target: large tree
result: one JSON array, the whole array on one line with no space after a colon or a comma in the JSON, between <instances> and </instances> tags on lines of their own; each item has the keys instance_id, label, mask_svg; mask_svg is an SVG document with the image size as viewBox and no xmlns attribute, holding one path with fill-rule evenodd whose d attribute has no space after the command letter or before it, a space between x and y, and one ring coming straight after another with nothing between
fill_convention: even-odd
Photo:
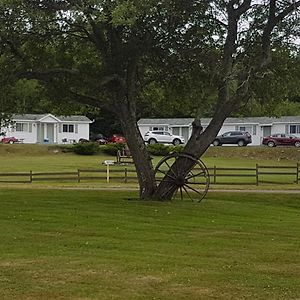
<instances>
[{"instance_id":1,"label":"large tree","mask_svg":"<svg viewBox=\"0 0 300 300\"><path fill-rule=\"evenodd\" d=\"M300 1L277 0L263 1L239 0L191 1L169 0L156 1L118 0L75 0L71 1L47 0L35 0L15 1L5 0L1 7L1 40L12 55L12 59L16 64L15 72L16 76L43 81L52 91L59 91L62 98L71 96L81 102L111 110L119 119L133 156L139 180L141 199L151 199L170 200L176 189L176 185L166 179L156 186L152 163L137 125L137 109L145 104L145 91L153 89L159 92L160 88L181 92L185 100L187 93L193 102L199 101L199 107L205 107L208 98L210 107L214 107L213 117L208 127L203 132L198 118L195 119L192 135L184 148L184 152L196 158L200 157L206 150L228 116L256 95L262 92L261 85L272 79L272 58L284 45L291 44L299 32L298 12ZM192 167L193 161L189 164L179 159L172 167L185 176ZM297 50L288 47L288 56L296 55Z\"/></svg>"}]
</instances>

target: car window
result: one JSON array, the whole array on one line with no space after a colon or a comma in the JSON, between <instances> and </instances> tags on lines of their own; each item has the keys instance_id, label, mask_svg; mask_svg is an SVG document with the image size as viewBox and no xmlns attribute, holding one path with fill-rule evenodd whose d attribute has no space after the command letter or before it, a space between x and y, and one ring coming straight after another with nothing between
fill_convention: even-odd
<instances>
[{"instance_id":1,"label":"car window","mask_svg":"<svg viewBox=\"0 0 300 300\"><path fill-rule=\"evenodd\" d=\"M168 132L164 132L164 135L166 135L170 136L170 133Z\"/></svg>"},{"instance_id":2,"label":"car window","mask_svg":"<svg viewBox=\"0 0 300 300\"><path fill-rule=\"evenodd\" d=\"M231 132L227 132L223 134L224 138L226 136L230 136Z\"/></svg>"},{"instance_id":3,"label":"car window","mask_svg":"<svg viewBox=\"0 0 300 300\"><path fill-rule=\"evenodd\" d=\"M242 134L239 132L231 132L231 136L237 136Z\"/></svg>"}]
</instances>

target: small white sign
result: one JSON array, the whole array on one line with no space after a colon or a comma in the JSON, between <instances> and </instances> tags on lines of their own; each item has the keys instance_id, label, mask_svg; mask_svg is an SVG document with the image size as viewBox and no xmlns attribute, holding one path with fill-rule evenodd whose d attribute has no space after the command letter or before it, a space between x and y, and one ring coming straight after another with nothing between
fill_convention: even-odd
<instances>
[{"instance_id":1,"label":"small white sign","mask_svg":"<svg viewBox=\"0 0 300 300\"><path fill-rule=\"evenodd\" d=\"M112 160L105 160L104 163L106 165L113 165L114 163L114 161Z\"/></svg>"}]
</instances>

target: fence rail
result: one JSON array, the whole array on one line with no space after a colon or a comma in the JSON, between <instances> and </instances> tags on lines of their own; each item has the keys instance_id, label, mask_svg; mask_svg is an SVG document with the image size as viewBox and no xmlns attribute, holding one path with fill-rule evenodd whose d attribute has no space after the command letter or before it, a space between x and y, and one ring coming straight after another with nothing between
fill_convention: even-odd
<instances>
[{"instance_id":1,"label":"fence rail","mask_svg":"<svg viewBox=\"0 0 300 300\"><path fill-rule=\"evenodd\" d=\"M260 165L256 164L256 168L220 167L215 166L208 169L212 184L237 184L258 185L262 183L285 184L295 183L299 185L300 177L300 164L298 163L293 166L282 166ZM130 182L137 182L137 177L135 169L126 167L124 168L110 166L105 169L78 169L77 171L67 172L35 172L31 171L27 172L0 172L0 183L26 183L52 181L74 181L79 183L83 181L91 180L95 180L107 182L114 181L121 181L125 183Z\"/></svg>"}]
</instances>

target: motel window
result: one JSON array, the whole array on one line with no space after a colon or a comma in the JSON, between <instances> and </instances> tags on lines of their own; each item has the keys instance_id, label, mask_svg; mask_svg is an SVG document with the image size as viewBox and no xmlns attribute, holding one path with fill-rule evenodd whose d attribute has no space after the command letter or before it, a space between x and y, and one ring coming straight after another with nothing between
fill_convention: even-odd
<instances>
[{"instance_id":1,"label":"motel window","mask_svg":"<svg viewBox=\"0 0 300 300\"><path fill-rule=\"evenodd\" d=\"M160 126L152 126L154 127L150 127L150 131L168 131L168 127Z\"/></svg>"},{"instance_id":2,"label":"motel window","mask_svg":"<svg viewBox=\"0 0 300 300\"><path fill-rule=\"evenodd\" d=\"M63 132L66 133L74 133L74 124L63 124Z\"/></svg>"},{"instance_id":3,"label":"motel window","mask_svg":"<svg viewBox=\"0 0 300 300\"><path fill-rule=\"evenodd\" d=\"M248 126L244 125L246 126L238 126L237 130L240 131L245 131L250 133L251 135L253 132L253 126L249 125Z\"/></svg>"},{"instance_id":4,"label":"motel window","mask_svg":"<svg viewBox=\"0 0 300 300\"><path fill-rule=\"evenodd\" d=\"M27 132L28 130L28 123L16 123L15 128L16 132Z\"/></svg>"},{"instance_id":5,"label":"motel window","mask_svg":"<svg viewBox=\"0 0 300 300\"><path fill-rule=\"evenodd\" d=\"M289 129L289 133L292 134L300 134L300 125L290 125Z\"/></svg>"}]
</instances>

